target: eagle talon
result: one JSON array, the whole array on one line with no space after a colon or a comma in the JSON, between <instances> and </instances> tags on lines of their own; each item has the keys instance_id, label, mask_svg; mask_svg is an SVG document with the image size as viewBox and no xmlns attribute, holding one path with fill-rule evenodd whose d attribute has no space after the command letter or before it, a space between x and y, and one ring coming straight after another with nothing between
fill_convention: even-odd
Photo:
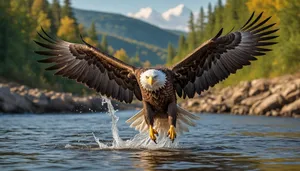
<instances>
[{"instance_id":1,"label":"eagle talon","mask_svg":"<svg viewBox=\"0 0 300 171\"><path fill-rule=\"evenodd\" d=\"M171 138L172 143L173 143L176 137L176 133L175 128L173 125L171 125L168 131L167 136L169 136L170 140Z\"/></svg>"},{"instance_id":2,"label":"eagle talon","mask_svg":"<svg viewBox=\"0 0 300 171\"><path fill-rule=\"evenodd\" d=\"M151 125L149 128L149 135L151 139L152 140L157 144L156 140L156 136L155 135L159 136L158 135L158 132L154 129L153 128Z\"/></svg>"}]
</instances>

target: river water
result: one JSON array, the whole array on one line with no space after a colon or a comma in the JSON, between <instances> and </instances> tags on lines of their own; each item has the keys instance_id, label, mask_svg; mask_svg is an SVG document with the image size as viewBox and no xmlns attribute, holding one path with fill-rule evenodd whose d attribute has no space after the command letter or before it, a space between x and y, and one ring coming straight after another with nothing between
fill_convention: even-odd
<instances>
[{"instance_id":1,"label":"river water","mask_svg":"<svg viewBox=\"0 0 300 171\"><path fill-rule=\"evenodd\" d=\"M37 115L33 114L13 115L0 115L0 170L34 170L39 171L50 170L151 170L227 170L300 170L300 119L256 116L242 116L215 114L200 114L201 119L197 121L197 126L190 129L189 133L179 136L174 144L168 142L163 144L158 141L158 145L146 140L141 140L141 136L124 122L138 111L121 111L116 113L119 118L115 117L113 122L117 123L118 133L115 127L112 134L112 117L104 113L82 114L51 114ZM168 139L162 138L161 142Z\"/></svg>"}]
</instances>

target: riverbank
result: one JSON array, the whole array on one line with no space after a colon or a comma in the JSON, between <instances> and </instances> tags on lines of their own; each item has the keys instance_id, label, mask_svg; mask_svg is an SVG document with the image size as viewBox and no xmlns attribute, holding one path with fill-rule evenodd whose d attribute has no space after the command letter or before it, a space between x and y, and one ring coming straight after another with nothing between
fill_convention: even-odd
<instances>
[{"instance_id":1,"label":"riverbank","mask_svg":"<svg viewBox=\"0 0 300 171\"><path fill-rule=\"evenodd\" d=\"M73 95L72 93L68 93L56 92L47 90L33 89L23 85L19 85L11 83L0 83L0 113L87 113L100 112L107 111L106 104L102 105L102 99L99 95L89 96L85 96L85 97ZM114 102L112 103L117 109L122 110L134 109L139 106L138 104L128 105L122 103Z\"/></svg>"},{"instance_id":2,"label":"riverbank","mask_svg":"<svg viewBox=\"0 0 300 171\"><path fill-rule=\"evenodd\" d=\"M193 99L188 100L181 103L181 106L190 111L194 112L223 113L229 113L239 115L259 115L274 116L293 117L300 118L300 73L292 75L287 75L270 79L260 79L249 81L242 82L236 86L232 86L220 89L211 89L200 96Z\"/></svg>"},{"instance_id":3,"label":"riverbank","mask_svg":"<svg viewBox=\"0 0 300 171\"><path fill-rule=\"evenodd\" d=\"M241 115L261 115L272 116L295 117L300 117L300 73L292 75L287 75L271 79L260 79L242 82L237 85L224 88L213 88L192 99L186 100L179 100L179 104L184 108L192 112L199 113L203 112L208 113L227 113ZM47 90L33 89L26 86L9 83L0 83L0 113L80 113L101 112L107 110L105 104L103 107L101 97L96 95L83 97L74 95L70 93L55 92ZM122 110L138 109L142 107L140 103L127 104L115 102L112 102L117 109Z\"/></svg>"}]
</instances>

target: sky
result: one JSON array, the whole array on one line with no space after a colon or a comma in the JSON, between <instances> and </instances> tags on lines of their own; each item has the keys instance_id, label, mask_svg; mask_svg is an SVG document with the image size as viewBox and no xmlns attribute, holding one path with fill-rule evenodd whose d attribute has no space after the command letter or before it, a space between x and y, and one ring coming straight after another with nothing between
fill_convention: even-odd
<instances>
[{"instance_id":1,"label":"sky","mask_svg":"<svg viewBox=\"0 0 300 171\"><path fill-rule=\"evenodd\" d=\"M72 4L73 7L81 9L85 9L89 10L100 11L115 13L120 13L126 15L129 13L135 12L139 11L140 8L149 7L150 7L162 13L163 12L180 4L183 4L190 9L195 13L199 12L201 6L202 6L206 9L210 1L212 4L216 4L218 0L71 0ZM64 0L60 0L62 4L63 1ZM52 0L48 1L52 2ZM225 0L223 0L224 3Z\"/></svg>"}]
</instances>

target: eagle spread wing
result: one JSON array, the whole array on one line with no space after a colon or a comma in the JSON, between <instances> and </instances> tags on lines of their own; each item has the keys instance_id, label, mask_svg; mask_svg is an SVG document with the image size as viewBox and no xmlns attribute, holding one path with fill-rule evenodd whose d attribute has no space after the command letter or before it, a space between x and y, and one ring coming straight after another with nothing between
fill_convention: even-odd
<instances>
[{"instance_id":1,"label":"eagle spread wing","mask_svg":"<svg viewBox=\"0 0 300 171\"><path fill-rule=\"evenodd\" d=\"M136 78L131 76L136 72L134 67L126 64L118 59L99 50L85 42L85 45L81 44L76 44L68 42L55 38L50 37L43 29L44 35L38 33L41 38L45 40L48 44L35 41L38 45L48 49L47 51L36 51L37 54L48 56L48 58L38 61L44 63L54 63L55 65L45 69L48 70L57 70L56 75L60 75L67 78L76 80L87 85L90 89L91 87L101 94L113 98L122 102L130 103L133 99L133 95L135 95L137 99L142 100L141 90L138 85Z\"/></svg>"},{"instance_id":2,"label":"eagle spread wing","mask_svg":"<svg viewBox=\"0 0 300 171\"><path fill-rule=\"evenodd\" d=\"M171 68L174 74L174 86L178 95L179 96L184 98L187 96L190 98L194 97L195 93L199 94L210 87L212 87L219 82L227 78L232 73L234 73L245 65L250 65L250 61L256 60L255 56L265 55L266 52L271 50L263 47L277 43L269 41L277 37L277 36L270 35L279 29L270 29L275 24L264 25L271 17L267 18L260 22L260 20L262 13L253 21L251 22L254 15L254 12L249 19L239 31L232 32L224 36L220 36L223 29L221 29L217 35L213 38L204 43L180 62L175 65Z\"/></svg>"}]
</instances>

